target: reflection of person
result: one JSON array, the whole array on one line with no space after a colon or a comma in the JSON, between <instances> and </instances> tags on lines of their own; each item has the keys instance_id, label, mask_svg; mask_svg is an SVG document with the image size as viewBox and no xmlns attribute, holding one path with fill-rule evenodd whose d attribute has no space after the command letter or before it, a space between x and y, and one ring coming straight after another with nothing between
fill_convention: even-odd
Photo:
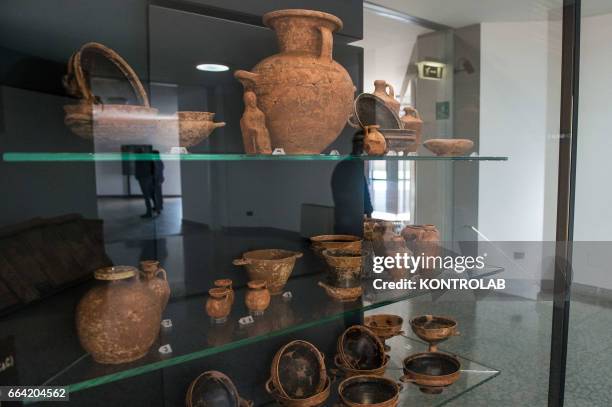
<instances>
[{"instance_id":1,"label":"reflection of person","mask_svg":"<svg viewBox=\"0 0 612 407\"><path fill-rule=\"evenodd\" d=\"M159 215L163 209L162 183L164 182L163 170L164 172L164 165L159 156L159 151L152 151L153 160L138 160L135 164L135 176L138 181L145 201L146 213L140 216L143 218L152 218L154 212Z\"/></svg>"},{"instance_id":2,"label":"reflection of person","mask_svg":"<svg viewBox=\"0 0 612 407\"><path fill-rule=\"evenodd\" d=\"M362 160L356 159L348 159L340 162L334 169L331 180L331 185L334 204L335 233L342 234L350 234L361 236L363 231L363 215L371 216L373 209L367 184L364 172L364 164ZM352 155L358 155L355 145Z\"/></svg>"}]
</instances>

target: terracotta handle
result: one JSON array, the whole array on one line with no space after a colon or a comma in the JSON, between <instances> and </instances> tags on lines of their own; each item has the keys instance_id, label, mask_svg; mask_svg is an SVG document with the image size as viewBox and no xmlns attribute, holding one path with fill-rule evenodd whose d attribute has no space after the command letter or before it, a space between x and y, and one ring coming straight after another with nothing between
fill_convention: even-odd
<instances>
[{"instance_id":1,"label":"terracotta handle","mask_svg":"<svg viewBox=\"0 0 612 407\"><path fill-rule=\"evenodd\" d=\"M243 70L239 70L234 73L234 77L240 81L244 87L248 89L252 89L254 88L259 77L259 75L248 71Z\"/></svg>"},{"instance_id":2,"label":"terracotta handle","mask_svg":"<svg viewBox=\"0 0 612 407\"><path fill-rule=\"evenodd\" d=\"M418 119L420 119L420 116L418 112L414 107L410 106L407 106L403 108L407 115L410 115Z\"/></svg>"},{"instance_id":3,"label":"terracotta handle","mask_svg":"<svg viewBox=\"0 0 612 407\"><path fill-rule=\"evenodd\" d=\"M265 386L266 392L271 395L274 393L274 389L272 387L272 379L271 377L266 381Z\"/></svg>"},{"instance_id":4,"label":"terracotta handle","mask_svg":"<svg viewBox=\"0 0 612 407\"><path fill-rule=\"evenodd\" d=\"M303 253L301 252L296 252L294 256L295 256L296 259L299 258L303 257Z\"/></svg>"},{"instance_id":5,"label":"terracotta handle","mask_svg":"<svg viewBox=\"0 0 612 407\"><path fill-rule=\"evenodd\" d=\"M212 123L214 128L224 127L227 124L224 122L214 122Z\"/></svg>"},{"instance_id":6,"label":"terracotta handle","mask_svg":"<svg viewBox=\"0 0 612 407\"><path fill-rule=\"evenodd\" d=\"M167 274L166 270L160 267L159 267L155 274L156 276L160 274L162 275L163 280L167 281Z\"/></svg>"},{"instance_id":7,"label":"terracotta handle","mask_svg":"<svg viewBox=\"0 0 612 407\"><path fill-rule=\"evenodd\" d=\"M360 123L358 121L354 113L350 113L352 114L349 116L347 121L350 126L354 128L360 129L362 128Z\"/></svg>"},{"instance_id":8,"label":"terracotta handle","mask_svg":"<svg viewBox=\"0 0 612 407\"><path fill-rule=\"evenodd\" d=\"M319 30L321 34L321 49L320 58L325 60L332 61L333 41L333 35L331 30L327 27L321 26Z\"/></svg>"},{"instance_id":9,"label":"terracotta handle","mask_svg":"<svg viewBox=\"0 0 612 407\"><path fill-rule=\"evenodd\" d=\"M388 93L390 97L394 98L395 96L394 88L388 83L385 84L385 89L388 89Z\"/></svg>"},{"instance_id":10,"label":"terracotta handle","mask_svg":"<svg viewBox=\"0 0 612 407\"><path fill-rule=\"evenodd\" d=\"M399 378L400 382L405 383L414 383L415 381L415 379L413 379L406 375L403 376Z\"/></svg>"},{"instance_id":11,"label":"terracotta handle","mask_svg":"<svg viewBox=\"0 0 612 407\"><path fill-rule=\"evenodd\" d=\"M237 266L243 266L249 264L248 260L247 260L243 258L239 258L241 259L236 259L232 261L233 264Z\"/></svg>"}]
</instances>

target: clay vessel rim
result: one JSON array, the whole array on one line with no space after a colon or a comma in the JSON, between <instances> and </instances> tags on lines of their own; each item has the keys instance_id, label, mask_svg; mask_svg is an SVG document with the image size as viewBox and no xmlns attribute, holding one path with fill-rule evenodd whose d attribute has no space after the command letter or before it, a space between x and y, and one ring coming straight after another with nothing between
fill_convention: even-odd
<instances>
[{"instance_id":1,"label":"clay vessel rim","mask_svg":"<svg viewBox=\"0 0 612 407\"><path fill-rule=\"evenodd\" d=\"M404 319L400 316L392 314L378 314L374 315L366 316L364 320L364 325L370 329L385 328L390 328L400 326L403 324ZM393 325L387 325L375 326L373 327L368 324L378 319L382 319L387 320L392 319L396 323Z\"/></svg>"},{"instance_id":2,"label":"clay vessel rim","mask_svg":"<svg viewBox=\"0 0 612 407\"><path fill-rule=\"evenodd\" d=\"M421 315L415 317L410 320L410 325L423 330L430 331L442 329L446 329L453 328L457 327L457 321L450 317L445 316L427 315ZM427 328L423 326L422 322L430 322L433 321L448 322L449 324L441 327L431 328ZM425 321L417 321L423 319Z\"/></svg>"},{"instance_id":3,"label":"clay vessel rim","mask_svg":"<svg viewBox=\"0 0 612 407\"><path fill-rule=\"evenodd\" d=\"M363 257L363 254L359 252L345 249L332 248L334 249L325 249L321 252L327 256L337 258L358 258Z\"/></svg>"},{"instance_id":4,"label":"clay vessel rim","mask_svg":"<svg viewBox=\"0 0 612 407\"><path fill-rule=\"evenodd\" d=\"M130 266L123 266L115 266L100 268L94 272L94 278L97 280L110 281L126 279L136 276L139 270L134 267Z\"/></svg>"},{"instance_id":5,"label":"clay vessel rim","mask_svg":"<svg viewBox=\"0 0 612 407\"><path fill-rule=\"evenodd\" d=\"M452 377L458 373L461 369L461 364L458 358L448 354L441 352L424 352L420 353L413 354L405 358L402 363L403 369L406 372L419 377L426 378L448 378ZM408 363L421 358L431 358L444 359L451 362L455 366L455 370L449 374L443 375L435 375L427 374L409 369L406 366Z\"/></svg>"},{"instance_id":6,"label":"clay vessel rim","mask_svg":"<svg viewBox=\"0 0 612 407\"><path fill-rule=\"evenodd\" d=\"M316 399L320 397L325 393L329 393L331 385L331 379L328 377L326 377L325 385L322 391L314 395L307 397L309 398L297 399L287 397L279 393L275 387L271 387L274 392L273 396L283 401L292 402L300 402L306 404L310 401ZM270 379L271 386L274 386L273 380Z\"/></svg>"},{"instance_id":7,"label":"clay vessel rim","mask_svg":"<svg viewBox=\"0 0 612 407\"><path fill-rule=\"evenodd\" d=\"M398 114L397 114L387 106L383 99L371 93L364 92L358 95L355 99L353 103L353 113L359 124L363 128L367 127L361 119L359 113L360 111L359 106L363 104L362 99L372 99L381 109L385 111L392 117L394 126L393 127L385 126L385 130L398 129L404 129L400 118Z\"/></svg>"},{"instance_id":8,"label":"clay vessel rim","mask_svg":"<svg viewBox=\"0 0 612 407\"><path fill-rule=\"evenodd\" d=\"M383 376L367 375L357 375L345 379L339 384L338 388L338 392L343 400L344 398L344 389L352 382L362 382L375 381L380 383L384 383L395 389L395 395L387 400L375 404L371 404L371 406L385 405L390 401L398 397L400 390L400 388L396 382L388 378ZM348 400L352 403L357 403L356 401Z\"/></svg>"},{"instance_id":9,"label":"clay vessel rim","mask_svg":"<svg viewBox=\"0 0 612 407\"><path fill-rule=\"evenodd\" d=\"M187 392L187 397L188 406L192 406L193 393L198 382L204 379L215 379L219 381L230 393L237 402L236 406L240 406L240 398L236 387L229 377L221 372L217 371L207 371L202 373L192 381Z\"/></svg>"},{"instance_id":10,"label":"clay vessel rim","mask_svg":"<svg viewBox=\"0 0 612 407\"><path fill-rule=\"evenodd\" d=\"M281 249L260 249L258 250L249 251L243 253L242 258L246 260L256 261L273 262L285 262L292 258L297 257L301 254L300 252ZM271 253L275 253L282 256L277 258L258 257L257 255L264 255Z\"/></svg>"},{"instance_id":11,"label":"clay vessel rim","mask_svg":"<svg viewBox=\"0 0 612 407\"><path fill-rule=\"evenodd\" d=\"M272 23L274 19L285 17L307 17L321 19L325 20L334 25L333 31L337 31L343 28L342 20L336 16L326 12L304 9L284 9L270 12L263 15L263 24L270 28L273 28Z\"/></svg>"},{"instance_id":12,"label":"clay vessel rim","mask_svg":"<svg viewBox=\"0 0 612 407\"><path fill-rule=\"evenodd\" d=\"M247 284L249 288L254 289L261 289L266 288L266 284L267 285L265 280L252 280L247 283Z\"/></svg>"},{"instance_id":13,"label":"clay vessel rim","mask_svg":"<svg viewBox=\"0 0 612 407\"><path fill-rule=\"evenodd\" d=\"M310 237L311 242L316 243L328 243L337 242L341 243L348 242L357 242L363 240L359 237L354 235L318 235Z\"/></svg>"},{"instance_id":14,"label":"clay vessel rim","mask_svg":"<svg viewBox=\"0 0 612 407\"><path fill-rule=\"evenodd\" d=\"M318 366L317 366L320 377L319 386L325 386L327 378L328 380L324 356L314 344L304 340L294 340L287 343L278 350L273 359L271 370L272 381L276 387L278 393L288 398L290 398L288 394L285 392L284 387L279 374L280 366L280 362L284 354L292 348L297 346L301 346L309 350L311 354L316 357ZM309 398L321 393L320 392L308 397Z\"/></svg>"},{"instance_id":15,"label":"clay vessel rim","mask_svg":"<svg viewBox=\"0 0 612 407\"><path fill-rule=\"evenodd\" d=\"M216 287L214 288L210 288L208 292L210 296L217 298L219 298L229 294L229 289L227 288L220 287Z\"/></svg>"},{"instance_id":16,"label":"clay vessel rim","mask_svg":"<svg viewBox=\"0 0 612 407\"><path fill-rule=\"evenodd\" d=\"M213 284L218 287L220 288L224 288L228 287L232 285L232 280L227 278L223 278L225 279L219 279L215 280Z\"/></svg>"}]
</instances>

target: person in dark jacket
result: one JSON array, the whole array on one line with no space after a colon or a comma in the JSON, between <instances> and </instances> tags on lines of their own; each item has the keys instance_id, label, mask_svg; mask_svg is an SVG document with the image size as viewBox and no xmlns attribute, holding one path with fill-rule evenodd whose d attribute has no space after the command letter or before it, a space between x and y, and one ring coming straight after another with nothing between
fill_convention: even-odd
<instances>
[{"instance_id":1,"label":"person in dark jacket","mask_svg":"<svg viewBox=\"0 0 612 407\"><path fill-rule=\"evenodd\" d=\"M155 150L150 153L154 156L152 160L139 160L135 162L135 177L138 181L145 201L146 213L140 216L143 218L152 218L154 213L159 215L163 209L163 198L161 185L164 181L163 171L165 166L159 157L159 151Z\"/></svg>"}]
</instances>

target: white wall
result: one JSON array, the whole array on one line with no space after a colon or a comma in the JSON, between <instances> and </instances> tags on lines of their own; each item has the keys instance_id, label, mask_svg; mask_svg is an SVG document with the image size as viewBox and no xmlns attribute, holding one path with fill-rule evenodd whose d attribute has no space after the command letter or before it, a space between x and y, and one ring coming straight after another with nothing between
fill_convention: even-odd
<instances>
[{"instance_id":1,"label":"white wall","mask_svg":"<svg viewBox=\"0 0 612 407\"><path fill-rule=\"evenodd\" d=\"M608 184L609 175L612 171L612 132L610 126L612 87L612 14L583 18L581 36L580 91L575 214L574 241L612 241L612 189ZM594 244L578 243L574 257L574 282L603 288L612 289L612 276L609 265L609 244Z\"/></svg>"},{"instance_id":2,"label":"white wall","mask_svg":"<svg viewBox=\"0 0 612 407\"><path fill-rule=\"evenodd\" d=\"M504 245L495 256L513 259L515 252L524 252L525 258L516 261L516 267L504 274L506 278L522 280L524 285L516 284L513 294L531 297L538 295L540 278L549 274L551 257L538 242L555 240L556 182L560 94L561 26L559 20L549 21L483 23L481 27L481 71L480 155L507 156L508 162L484 162L480 164L478 228L483 235L492 242L516 241L525 243L511 245L513 252L504 252Z\"/></svg>"}]
</instances>

